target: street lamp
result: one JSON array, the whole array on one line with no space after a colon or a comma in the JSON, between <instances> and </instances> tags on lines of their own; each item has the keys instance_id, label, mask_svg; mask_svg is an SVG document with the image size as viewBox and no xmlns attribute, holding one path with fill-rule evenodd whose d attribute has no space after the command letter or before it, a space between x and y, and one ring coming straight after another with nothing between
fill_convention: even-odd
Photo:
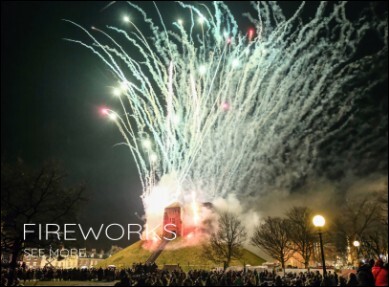
<instances>
[{"instance_id":1,"label":"street lamp","mask_svg":"<svg viewBox=\"0 0 389 287\"><path fill-rule=\"evenodd\" d=\"M356 249L357 257L357 262L359 261L360 253L359 255L360 242L358 240L354 240L356 241L353 241L353 245Z\"/></svg>"},{"instance_id":2,"label":"street lamp","mask_svg":"<svg viewBox=\"0 0 389 287\"><path fill-rule=\"evenodd\" d=\"M320 245L322 258L323 271L323 275L326 276L327 272L326 271L325 259L323 246L322 237L322 233L321 229L325 224L325 219L324 217L320 215L317 215L313 217L313 222L314 226L318 228L319 237L320 241Z\"/></svg>"}]
</instances>

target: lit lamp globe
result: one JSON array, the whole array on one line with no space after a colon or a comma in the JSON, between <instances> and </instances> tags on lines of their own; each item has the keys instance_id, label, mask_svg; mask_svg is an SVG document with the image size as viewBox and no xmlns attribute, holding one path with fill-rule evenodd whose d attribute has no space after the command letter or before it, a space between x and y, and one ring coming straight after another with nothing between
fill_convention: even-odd
<instances>
[{"instance_id":1,"label":"lit lamp globe","mask_svg":"<svg viewBox=\"0 0 389 287\"><path fill-rule=\"evenodd\" d=\"M360 246L360 242L358 241L354 241L353 244L355 247L359 247Z\"/></svg>"},{"instance_id":2,"label":"lit lamp globe","mask_svg":"<svg viewBox=\"0 0 389 287\"><path fill-rule=\"evenodd\" d=\"M317 215L313 217L313 223L315 227L323 227L325 224L325 219L324 217L320 215Z\"/></svg>"}]
</instances>

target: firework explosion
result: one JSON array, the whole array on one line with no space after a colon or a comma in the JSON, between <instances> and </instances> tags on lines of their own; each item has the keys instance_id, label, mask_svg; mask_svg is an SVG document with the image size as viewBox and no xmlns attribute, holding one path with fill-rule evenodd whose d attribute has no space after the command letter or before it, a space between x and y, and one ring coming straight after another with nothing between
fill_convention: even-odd
<instances>
[{"instance_id":1,"label":"firework explosion","mask_svg":"<svg viewBox=\"0 0 389 287\"><path fill-rule=\"evenodd\" d=\"M150 36L146 36L128 16L124 19L129 25L125 30L110 26L106 27L110 34L92 26L93 33L72 22L86 32L92 43L70 40L91 49L110 69L117 78L117 88L113 91L122 107L122 112L106 109L102 111L116 123L136 162L143 188L143 199L147 220L157 214L160 221L164 207L175 201L189 204L195 201L212 201L234 193L237 197L258 196L277 186L289 187L300 180L314 174L318 164L317 156L320 145L339 131L346 130L353 113L354 102L386 78L384 74L366 83L366 78L372 75L370 67L384 59L387 52L387 20L366 15L355 22L346 17L346 3L332 4L321 2L313 18L305 22L300 19L304 2L289 19L284 16L281 8L274 2L252 3L257 16L245 15L255 28L245 33L240 32L236 21L228 7L223 2L213 2L212 8L202 4L197 7L178 2L188 17L173 23L173 29L168 30L158 9L154 4L160 18L158 22L151 19L142 8L132 3L128 3L133 10L143 17L143 23L148 23ZM365 35L372 30L378 32L383 43L381 48L370 55L356 57L358 46ZM350 150L361 148L357 143L350 146ZM196 213L192 221L199 221ZM125 38L127 45L119 44ZM354 85L362 81L364 85ZM193 206L194 213L199 211Z\"/></svg>"}]
</instances>

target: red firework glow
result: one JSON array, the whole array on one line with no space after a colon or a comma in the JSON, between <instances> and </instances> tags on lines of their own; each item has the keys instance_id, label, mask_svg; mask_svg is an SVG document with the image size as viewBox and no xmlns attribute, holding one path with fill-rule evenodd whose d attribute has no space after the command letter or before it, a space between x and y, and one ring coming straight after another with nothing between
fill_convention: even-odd
<instances>
[{"instance_id":1,"label":"red firework glow","mask_svg":"<svg viewBox=\"0 0 389 287\"><path fill-rule=\"evenodd\" d=\"M103 115L108 115L109 111L109 109L105 107L101 107L103 108L100 108L100 113Z\"/></svg>"},{"instance_id":2,"label":"red firework glow","mask_svg":"<svg viewBox=\"0 0 389 287\"><path fill-rule=\"evenodd\" d=\"M221 106L222 110L225 111L229 111L231 107L229 103L227 102L223 102Z\"/></svg>"},{"instance_id":3,"label":"red firework glow","mask_svg":"<svg viewBox=\"0 0 389 287\"><path fill-rule=\"evenodd\" d=\"M254 34L254 29L250 28L248 32L248 35L249 41L252 41Z\"/></svg>"}]
</instances>

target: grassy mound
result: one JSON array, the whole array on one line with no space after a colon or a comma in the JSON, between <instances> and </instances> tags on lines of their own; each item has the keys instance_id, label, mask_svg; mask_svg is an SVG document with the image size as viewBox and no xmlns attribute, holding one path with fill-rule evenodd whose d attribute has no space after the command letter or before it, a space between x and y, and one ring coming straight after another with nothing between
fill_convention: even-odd
<instances>
[{"instance_id":1,"label":"grassy mound","mask_svg":"<svg viewBox=\"0 0 389 287\"><path fill-rule=\"evenodd\" d=\"M160 255L156 261L156 264L161 268L166 264L179 264L184 271L187 271L191 269L209 269L220 266L202 257L202 246L188 246L177 249L173 248L180 243L182 239L178 239L169 243L164 251ZM138 241L103 261L98 264L97 267L105 267L109 265L114 265L120 268L132 267L132 263L144 263L152 253L142 247L142 241ZM243 248L243 257L239 260L233 260L230 265L233 266L241 266L244 264L248 264L254 266L260 265L266 261L253 253Z\"/></svg>"}]
</instances>

